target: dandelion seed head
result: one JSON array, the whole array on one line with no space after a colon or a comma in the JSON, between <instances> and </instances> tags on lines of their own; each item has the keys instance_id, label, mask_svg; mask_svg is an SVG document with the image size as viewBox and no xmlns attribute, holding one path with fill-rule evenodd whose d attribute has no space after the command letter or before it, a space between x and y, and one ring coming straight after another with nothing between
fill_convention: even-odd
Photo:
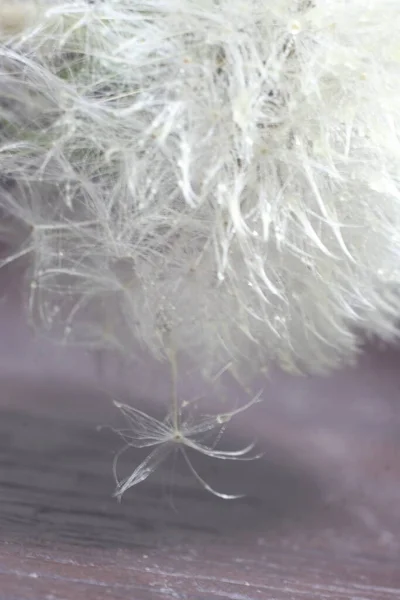
<instances>
[{"instance_id":1,"label":"dandelion seed head","mask_svg":"<svg viewBox=\"0 0 400 600\"><path fill-rule=\"evenodd\" d=\"M30 232L24 246L8 259L29 252L37 278L28 305L32 320L55 337L92 347L110 346L128 354L137 341L157 357L164 357L172 336L176 348L213 369L232 361L247 375L274 361L291 370L324 371L351 360L359 352L361 331L392 340L398 335L400 224L400 55L397 34L400 23L400 8L394 0L273 1L251 0L147 0L144 6L125 0L56 0L24 3L7 1L0 7L0 32L13 31L0 51L0 155L2 176L15 179L13 194L1 192L0 206ZM50 305L61 308L53 315Z\"/></svg>"}]
</instances>

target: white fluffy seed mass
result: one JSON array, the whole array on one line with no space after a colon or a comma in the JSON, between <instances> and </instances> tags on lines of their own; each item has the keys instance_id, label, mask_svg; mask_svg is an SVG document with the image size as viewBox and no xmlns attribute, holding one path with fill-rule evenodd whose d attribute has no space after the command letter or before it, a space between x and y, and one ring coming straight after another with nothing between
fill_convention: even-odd
<instances>
[{"instance_id":1,"label":"white fluffy seed mass","mask_svg":"<svg viewBox=\"0 0 400 600\"><path fill-rule=\"evenodd\" d=\"M114 0L30 2L21 22L12 19L11 4L3 1L0 17L0 167L2 179L1 204L6 223L24 225L22 241L2 263L28 253L32 258L27 297L29 315L42 329L67 341L94 347L112 346L129 355L138 341L159 357L170 344L211 368L227 363L261 368L275 360L287 369L322 371L353 358L360 344L360 330L390 339L398 334L400 266L400 5L398 0Z\"/></svg>"}]
</instances>

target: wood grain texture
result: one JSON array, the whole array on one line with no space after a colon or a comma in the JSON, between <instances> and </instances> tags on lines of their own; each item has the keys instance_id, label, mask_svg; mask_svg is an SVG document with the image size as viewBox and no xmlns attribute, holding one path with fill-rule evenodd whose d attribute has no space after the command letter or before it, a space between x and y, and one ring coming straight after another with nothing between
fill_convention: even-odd
<instances>
[{"instance_id":1,"label":"wood grain texture","mask_svg":"<svg viewBox=\"0 0 400 600\"><path fill-rule=\"evenodd\" d=\"M117 370L107 358L97 361L77 351L56 350L46 342L34 340L22 325L13 301L0 308L0 488L0 600L378 600L400 599L400 355L394 351L369 353L356 369L340 372L329 378L292 378L276 373L264 384L266 401L242 417L225 440L229 447L238 447L256 435L265 457L252 463L220 464L206 458L194 458L197 467L210 483L227 492L247 492L246 498L232 502L221 501L200 489L183 465L168 463L148 481L127 494L120 505L113 497L112 460L121 442L108 426L114 419L109 390L117 387L125 398L157 414L166 389L166 374L158 365L140 363L136 368ZM142 456L135 452L124 454L120 468L128 473ZM192 396L200 384L187 377L180 392Z\"/></svg>"},{"instance_id":2,"label":"wood grain texture","mask_svg":"<svg viewBox=\"0 0 400 600\"><path fill-rule=\"evenodd\" d=\"M5 600L84 600L107 598L132 600L171 599L209 600L225 598L234 600L310 598L373 600L400 597L400 569L398 504L399 498L399 444L392 424L381 440L376 431L342 428L342 440L350 454L353 443L356 462L343 465L337 458L331 463L324 451L299 453L318 427L315 422L302 426L296 437L287 419L276 417L267 429L277 431L283 443L260 442L267 451L266 457L253 463L218 466L217 473L212 462L200 459L196 465L210 479L226 489L247 490L247 498L233 502L221 501L200 490L181 464L175 465L173 478L170 464L118 504L112 497L111 460L120 443L111 431L97 428L97 423L35 413L31 404L26 411L2 408L0 432L0 533L0 599ZM29 391L35 396L52 394L49 386L34 384ZM16 384L3 380L3 397L12 394ZM136 455L124 458L126 470L131 468Z\"/></svg>"}]
</instances>

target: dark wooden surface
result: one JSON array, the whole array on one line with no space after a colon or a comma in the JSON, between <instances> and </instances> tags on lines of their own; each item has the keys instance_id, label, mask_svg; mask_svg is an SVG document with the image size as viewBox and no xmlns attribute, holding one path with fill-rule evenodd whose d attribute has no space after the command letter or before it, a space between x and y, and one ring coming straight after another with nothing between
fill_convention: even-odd
<instances>
[{"instance_id":1,"label":"dark wooden surface","mask_svg":"<svg viewBox=\"0 0 400 600\"><path fill-rule=\"evenodd\" d=\"M222 600L380 600L400 598L400 355L394 351L368 353L359 366L325 379L289 377L275 374L265 384L265 402L239 419L226 440L234 448L257 436L265 457L252 463L218 464L210 459L195 459L198 468L208 481L226 492L247 492L246 499L230 502L220 500L201 490L182 464L167 464L145 483L127 494L120 505L112 496L114 485L111 470L112 458L122 443L108 426L118 418L110 402L110 389L119 387L121 395L157 414L168 390L165 370L148 362L123 371L101 356L96 361L82 353L55 349L48 343L35 341L23 327L13 304L5 302L0 312L1 397L0 402L0 600ZM141 453L126 453L120 467L127 471L136 465ZM182 393L192 394L200 384L188 376Z\"/></svg>"}]
</instances>

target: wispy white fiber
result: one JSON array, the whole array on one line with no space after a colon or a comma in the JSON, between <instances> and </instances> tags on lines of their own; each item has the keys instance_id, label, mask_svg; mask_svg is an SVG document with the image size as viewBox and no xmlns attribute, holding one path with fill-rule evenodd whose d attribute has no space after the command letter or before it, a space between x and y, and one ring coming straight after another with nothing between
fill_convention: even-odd
<instances>
[{"instance_id":1,"label":"wispy white fiber","mask_svg":"<svg viewBox=\"0 0 400 600\"><path fill-rule=\"evenodd\" d=\"M26 302L32 319L51 335L92 347L113 346L128 355L138 341L158 357L164 356L172 339L174 347L215 370L228 363L258 370L275 360L289 370L322 371L354 358L360 344L359 332L364 330L390 340L398 335L400 266L400 5L398 0L218 0L58 0L21 2L3 1L0 10L0 167L2 179L1 204L3 212L24 227L23 244L5 261L30 253L32 261Z\"/></svg>"},{"instance_id":2,"label":"wispy white fiber","mask_svg":"<svg viewBox=\"0 0 400 600\"><path fill-rule=\"evenodd\" d=\"M144 481L168 458L174 453L180 453L197 482L207 491L222 499L229 500L241 498L244 494L228 494L218 491L209 485L193 466L189 453L195 451L208 457L220 460L243 461L251 461L261 457L261 454L250 454L255 447L255 442L238 450L221 450L216 447L228 423L236 416L260 401L261 395L257 394L250 402L239 408L226 413L201 417L195 422L192 414L188 414L187 408L188 404L179 403L177 396L172 398L171 411L163 421L159 421L143 412L129 405L114 402L115 406L120 409L127 423L127 428L117 431L124 440L126 445L116 456L114 462L114 474L117 485L115 496L120 499L126 491ZM132 447L152 449L146 457L130 475L122 479L118 478L117 465L121 453ZM214 441L210 444L204 443L204 438L214 432Z\"/></svg>"}]
</instances>

